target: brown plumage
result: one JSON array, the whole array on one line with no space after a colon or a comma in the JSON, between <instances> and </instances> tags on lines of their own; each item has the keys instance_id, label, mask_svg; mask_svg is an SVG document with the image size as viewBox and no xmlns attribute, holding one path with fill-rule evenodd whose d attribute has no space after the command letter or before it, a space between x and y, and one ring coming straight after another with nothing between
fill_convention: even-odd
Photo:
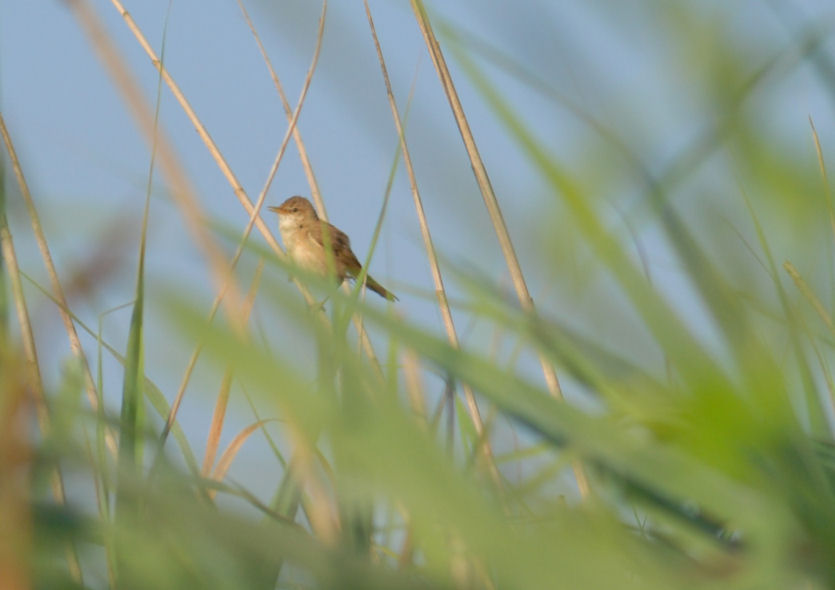
<instances>
[{"instance_id":1,"label":"brown plumage","mask_svg":"<svg viewBox=\"0 0 835 590\"><path fill-rule=\"evenodd\" d=\"M301 267L325 276L329 274L327 248L332 249L334 270L340 284L347 278L356 279L362 268L358 259L351 249L349 238L346 234L328 222L320 220L313 206L305 197L293 196L277 207L273 206L268 208L279 215L279 228L284 244L291 259ZM386 289L370 276L366 275L366 286L391 302L397 300L396 296Z\"/></svg>"}]
</instances>

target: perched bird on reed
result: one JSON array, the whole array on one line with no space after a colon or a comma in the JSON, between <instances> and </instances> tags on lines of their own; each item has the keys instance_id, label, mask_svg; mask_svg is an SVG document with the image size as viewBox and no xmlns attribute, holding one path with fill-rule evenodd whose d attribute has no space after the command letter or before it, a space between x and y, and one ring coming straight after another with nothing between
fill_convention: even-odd
<instances>
[{"instance_id":1,"label":"perched bird on reed","mask_svg":"<svg viewBox=\"0 0 835 590\"><path fill-rule=\"evenodd\" d=\"M361 272L361 264L351 249L348 236L333 225L320 219L310 201L300 196L292 196L279 206L270 206L269 210L276 212L279 217L279 230L288 254L295 264L309 271L325 276L333 273L340 284L347 278L356 279ZM365 280L367 287L390 301L396 301L397 297L381 285L368 274ZM332 263L329 259L329 248L333 252Z\"/></svg>"}]
</instances>

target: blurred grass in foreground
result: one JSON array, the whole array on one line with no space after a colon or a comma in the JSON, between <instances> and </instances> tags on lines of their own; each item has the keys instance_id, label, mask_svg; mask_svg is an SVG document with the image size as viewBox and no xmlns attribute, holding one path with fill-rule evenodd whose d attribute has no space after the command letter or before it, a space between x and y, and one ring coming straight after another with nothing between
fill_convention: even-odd
<instances>
[{"instance_id":1,"label":"blurred grass in foreground","mask_svg":"<svg viewBox=\"0 0 835 590\"><path fill-rule=\"evenodd\" d=\"M122 406L106 406L101 375L94 382L80 357L61 370L61 385L41 393L37 355L26 344L27 309L5 216L2 229L4 286L16 310L22 338L4 320L0 353L0 588L41 588L830 588L835 587L835 475L832 290L833 212L824 163L828 151L809 130L821 164L780 149L745 109L764 77L781 75L814 56L826 36L818 26L800 32L794 49L755 64L722 62L706 92L716 109L710 123L662 171L644 163L639 151L601 131L606 125L583 116L600 140L601 159L616 158L635 180L637 232L631 233L594 190L604 183L565 167L487 72L496 65L547 97L550 92L519 64L447 25L444 33L458 64L547 188L553 207L543 206L547 227L573 234L582 244L575 253L606 289L580 295L595 303L572 315L541 312L510 300L496 284L467 269L444 268L466 296L453 307L515 352L502 358L478 341L455 346L434 327L409 319L408 310L338 291L331 294L324 313L307 305L285 274L320 293L328 287L252 243L233 279L251 287L240 308L211 321L190 292L174 282L166 296L152 301L168 319L171 339L203 353L202 377L220 385L203 467L176 420L166 441L173 392L159 390L144 374L142 344L144 290L143 245L127 351L98 337L98 368L105 351L125 367ZM251 437L264 437L270 450L256 457L259 472L280 475L277 487L265 497L226 475ZM702 197L697 184L683 187L705 164L729 168L743 188L720 199ZM642 234L652 231L688 284L677 290L665 286L665 273L638 255ZM252 424L218 449L233 382L253 406ZM533 354L555 370L572 403L556 399L534 371L516 370L515 354ZM564 263L546 235L533 274L549 275ZM640 336L594 324L595 318L621 312L638 322ZM286 325L283 344L273 347L273 316L250 316L254 297ZM484 421L482 435L459 392L463 383L475 391ZM376 356L357 342L357 325L371 334ZM590 492L581 498L573 475L587 473ZM786 236L819 245L785 247ZM781 226L801 220L803 236ZM95 333L65 310L75 326ZM738 40L718 38L730 50ZM61 298L39 285L61 307ZM798 200L798 186L812 195ZM85 388L97 395L85 403Z\"/></svg>"}]
</instances>

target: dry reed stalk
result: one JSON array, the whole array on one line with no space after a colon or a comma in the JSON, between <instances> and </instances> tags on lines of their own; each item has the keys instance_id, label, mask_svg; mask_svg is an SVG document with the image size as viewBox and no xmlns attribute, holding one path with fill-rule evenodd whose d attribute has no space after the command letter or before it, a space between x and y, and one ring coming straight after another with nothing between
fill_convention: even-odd
<instances>
[{"instance_id":1,"label":"dry reed stalk","mask_svg":"<svg viewBox=\"0 0 835 590\"><path fill-rule=\"evenodd\" d=\"M439 44L436 38L424 6L422 0L410 0L413 11L454 116L471 163L474 174L506 262L517 297L523 310L533 312L534 306L500 208L458 96ZM563 399L559 382L555 370L546 357L540 353L539 358L546 384L551 395L558 399ZM581 497L586 498L590 491L587 477L581 464L575 462L573 469Z\"/></svg>"},{"instance_id":2,"label":"dry reed stalk","mask_svg":"<svg viewBox=\"0 0 835 590\"><path fill-rule=\"evenodd\" d=\"M436 253L417 184L416 178L401 119L398 111L384 58L367 0L364 0L365 9L386 89L387 96L400 144L400 148L408 175L415 208L435 288L437 298L448 340L453 348L460 348L460 346ZM496 485L501 487L501 476L495 464L489 440L484 431L484 424L473 391L468 384L462 382L462 388L470 416L481 444L477 445L477 451L483 453L486 466Z\"/></svg>"},{"instance_id":3,"label":"dry reed stalk","mask_svg":"<svg viewBox=\"0 0 835 590\"><path fill-rule=\"evenodd\" d=\"M229 183L239 201L251 218L255 208L229 165L169 72L164 66L131 16L119 0L111 0L112 5L117 9L127 26L162 77L166 84L192 124L222 173ZM257 216L255 224L270 247L279 258L284 258L284 254L263 220ZM71 0L75 3L80 0Z\"/></svg>"},{"instance_id":4,"label":"dry reed stalk","mask_svg":"<svg viewBox=\"0 0 835 590\"><path fill-rule=\"evenodd\" d=\"M308 69L296 107L288 116L289 122L287 130L268 174L267 180L251 213L248 221L231 262L231 269L235 268L244 250L246 242L254 224L260 219L259 214L262 206L287 146L290 136L297 133L296 125L315 70L320 52L323 35L327 2L324 2L319 24L313 59ZM161 438L165 441L176 417L192 373L202 349L202 344L198 343L189 359L181 382L174 400L171 406ZM212 322L226 294L228 286L228 282L218 293L213 302L209 313L207 323ZM313 299L306 290L302 288L302 292L309 304L313 304Z\"/></svg>"},{"instance_id":5,"label":"dry reed stalk","mask_svg":"<svg viewBox=\"0 0 835 590\"><path fill-rule=\"evenodd\" d=\"M327 213L306 148L302 140L300 131L296 125L292 125L293 137L297 147L301 161L319 217L327 221ZM273 66L242 0L237 0L243 16L252 33L282 103L283 108L288 119L288 123L292 121L293 113L282 86ZM324 19L320 19L320 23L324 23ZM317 47L319 42L317 39Z\"/></svg>"},{"instance_id":6,"label":"dry reed stalk","mask_svg":"<svg viewBox=\"0 0 835 590\"><path fill-rule=\"evenodd\" d=\"M263 420L259 420L248 426L234 437L220 457L215 468L211 473L211 479L219 482L223 480L239 450L249 437L257 430L263 427L266 423L272 421L268 419ZM214 497L216 490L209 490L210 497Z\"/></svg>"},{"instance_id":7,"label":"dry reed stalk","mask_svg":"<svg viewBox=\"0 0 835 590\"><path fill-rule=\"evenodd\" d=\"M221 291L228 282L228 298L226 302L226 311L232 325L237 331L243 329L239 315L242 298L231 268L222 251L215 242L204 221L205 217L200 207L199 202L171 143L155 123L154 112L144 99L140 87L121 58L118 51L87 0L71 0L69 4L134 117L141 133L154 148L161 171L171 187L171 195L180 209L192 237L205 256L216 288Z\"/></svg>"},{"instance_id":8,"label":"dry reed stalk","mask_svg":"<svg viewBox=\"0 0 835 590\"><path fill-rule=\"evenodd\" d=\"M316 42L312 61L307 71L296 107L289 117L288 127L283 138L278 152L269 172L264 186L255 205L243 235L241 247L251 232L252 226L259 213L273 180L290 138L297 129L297 122L318 62L323 37L327 4L327 0L324 0L318 26Z\"/></svg>"},{"instance_id":9,"label":"dry reed stalk","mask_svg":"<svg viewBox=\"0 0 835 590\"><path fill-rule=\"evenodd\" d=\"M4 119L0 112L0 131L28 213L35 238L46 268L62 320L69 339L71 351L81 364L84 376L85 389L90 406L94 411L98 411L98 401L95 384L90 368L72 319L63 289L48 246L33 199L24 175ZM106 435L107 445L114 457L118 449L112 430L108 429Z\"/></svg>"},{"instance_id":10,"label":"dry reed stalk","mask_svg":"<svg viewBox=\"0 0 835 590\"><path fill-rule=\"evenodd\" d=\"M783 265L784 268L791 278L800 292L807 300L820 318L829 331L835 334L835 325L829 313L816 295L803 278L795 266L789 261L785 261Z\"/></svg>"},{"instance_id":11,"label":"dry reed stalk","mask_svg":"<svg viewBox=\"0 0 835 590\"><path fill-rule=\"evenodd\" d=\"M413 350L408 349L404 349L401 355L401 363L403 370L405 387L413 412L422 426L426 426L428 423L427 411L423 395L424 387L421 377L418 356Z\"/></svg>"},{"instance_id":12,"label":"dry reed stalk","mask_svg":"<svg viewBox=\"0 0 835 590\"><path fill-rule=\"evenodd\" d=\"M831 188L829 183L827 170L818 134L811 115L809 115L809 121L813 136L816 153L821 174L824 185L826 201L830 222L830 228L835 235L835 207L833 207L833 201L831 192Z\"/></svg>"},{"instance_id":13,"label":"dry reed stalk","mask_svg":"<svg viewBox=\"0 0 835 590\"><path fill-rule=\"evenodd\" d=\"M0 247L10 282L25 356L29 371L28 384L34 400L38 424L43 437L50 431L50 421L34 337L20 276L18 263L12 237L9 229L5 212L0 211ZM65 488L60 466L56 464L50 476L50 484L53 496L59 505L66 504ZM70 541L67 545L68 567L73 580L80 584L83 583L82 572L75 547Z\"/></svg>"},{"instance_id":14,"label":"dry reed stalk","mask_svg":"<svg viewBox=\"0 0 835 590\"><path fill-rule=\"evenodd\" d=\"M297 441L288 470L297 475L299 489L305 488L310 498L309 503L300 498L304 510L315 534L326 544L334 546L339 542L341 525L340 524L339 512L326 491L326 485L321 476L316 470L316 465L318 461L314 440L308 440L303 432L297 432L295 426L297 420L287 419L290 440Z\"/></svg>"},{"instance_id":15,"label":"dry reed stalk","mask_svg":"<svg viewBox=\"0 0 835 590\"><path fill-rule=\"evenodd\" d=\"M201 473L204 477L208 477L214 464L227 408L233 374L232 366L226 369L218 396L213 414ZM243 321L248 322L252 310L259 285L264 263L262 258L258 263L242 312Z\"/></svg>"},{"instance_id":16,"label":"dry reed stalk","mask_svg":"<svg viewBox=\"0 0 835 590\"><path fill-rule=\"evenodd\" d=\"M210 425L201 473L202 477L209 477L213 468L225 419L231 387L233 372L231 368L227 368L224 374L214 409Z\"/></svg>"},{"instance_id":17,"label":"dry reed stalk","mask_svg":"<svg viewBox=\"0 0 835 590\"><path fill-rule=\"evenodd\" d=\"M285 255L259 215L261 207L286 148L288 138L291 133L298 146L314 197L324 218L327 218L314 176L296 125L319 55L323 35L327 1L323 2L313 60L305 79L299 100L294 111L290 106L266 53L243 5L238 3L261 51L283 103L289 122L288 127L263 189L256 204L252 204L226 161L167 70L163 66L133 19L118 0L113 0L113 4L121 14L127 25L158 70L187 115L249 216L249 220L231 266L235 267L243 250L243 246L254 224L258 228L272 250L279 258L284 259ZM167 438L181 404L191 375L202 350L202 345L198 343L190 357L161 436L163 441ZM222 288L214 299L207 322L212 322L226 293L226 288ZM365 351L379 371L379 365L369 339L365 337L362 342ZM310 306L316 303L305 287L298 282L294 281Z\"/></svg>"},{"instance_id":18,"label":"dry reed stalk","mask_svg":"<svg viewBox=\"0 0 835 590\"><path fill-rule=\"evenodd\" d=\"M226 178L239 201L255 224L274 253L281 259L285 259L285 255L261 217L257 215L257 211L229 165L225 159L169 72L164 67L138 26L119 0L111 0L112 4L118 10L124 21L152 62L193 125L221 171ZM362 339L363 349L377 371L381 372L377 358L367 334ZM298 281L294 281L302 292L309 304L314 304L313 299L307 291ZM323 16L327 5L326 0L323 4ZM71 0L76 3L82 0Z\"/></svg>"},{"instance_id":19,"label":"dry reed stalk","mask_svg":"<svg viewBox=\"0 0 835 590\"><path fill-rule=\"evenodd\" d=\"M262 219L257 215L257 211L218 148L169 72L165 69L138 26L119 0L110 0L156 68L193 125L238 199L270 247L279 258L285 259L284 253ZM326 495L317 485L308 491L314 498L313 513L311 517L314 527L323 539L335 541L338 522L332 510L321 508L329 505ZM304 460L305 456L312 457L311 449L307 449L305 444L300 443L299 448L303 450L299 468L303 471L302 479L311 482L315 480L315 476L312 472L312 461ZM363 341L367 353L371 353L371 358L376 361L367 336ZM309 303L313 300L303 287L301 289ZM300 436L292 436L294 440L301 441ZM81 3L83 0L73 0L73 4ZM379 368L379 364L375 362L375 366Z\"/></svg>"},{"instance_id":20,"label":"dry reed stalk","mask_svg":"<svg viewBox=\"0 0 835 590\"><path fill-rule=\"evenodd\" d=\"M3 528L0 537L0 588L11 590L27 590L32 588L31 571L33 545L32 516L29 498L33 453L27 428L30 417L26 389L26 375L19 370L19 359L10 358L9 351L0 350L0 390L3 394L0 398L0 522Z\"/></svg>"},{"instance_id":21,"label":"dry reed stalk","mask_svg":"<svg viewBox=\"0 0 835 590\"><path fill-rule=\"evenodd\" d=\"M252 33L281 101L293 133L293 137L298 149L301 161L319 217L328 222L327 211L322 198L311 163L297 126L294 121L294 116L282 85L257 32L241 0L237 1L246 22ZM361 318L356 314L352 320L357 331L360 344L378 375L382 378L382 371L368 335L364 329ZM324 0L320 18L316 49L317 55L322 39L327 0ZM342 288L346 293L350 292L350 287L345 283ZM313 303L308 298L308 304Z\"/></svg>"},{"instance_id":22,"label":"dry reed stalk","mask_svg":"<svg viewBox=\"0 0 835 590\"><path fill-rule=\"evenodd\" d=\"M27 305L23 291L15 249L5 213L0 212L0 247L6 268L6 273L9 278L11 290L21 334L23 348L29 371L29 382L35 402L38 421L42 431L46 433L49 428L49 416L45 401L43 385L34 337Z\"/></svg>"}]
</instances>

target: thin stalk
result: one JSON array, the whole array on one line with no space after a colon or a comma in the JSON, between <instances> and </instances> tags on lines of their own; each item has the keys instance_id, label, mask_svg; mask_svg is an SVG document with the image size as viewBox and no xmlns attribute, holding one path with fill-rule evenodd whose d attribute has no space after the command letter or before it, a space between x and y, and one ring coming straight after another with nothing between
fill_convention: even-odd
<instances>
[{"instance_id":1,"label":"thin stalk","mask_svg":"<svg viewBox=\"0 0 835 590\"><path fill-rule=\"evenodd\" d=\"M269 246L279 259L286 259L285 254L261 217L257 215L256 209L229 165L169 72L164 67L145 37L131 16L119 0L110 0L119 12L126 24L150 59L154 67L157 68L177 101L191 122L224 176L229 183L239 201L258 229ZM380 373L379 363L367 334L362 331L362 344L365 352L376 369ZM298 281L294 281L310 305L317 304L307 290ZM326 1L323 6L323 14L326 5ZM72 0L77 3L82 0ZM324 315L321 321L325 321Z\"/></svg>"},{"instance_id":2,"label":"thin stalk","mask_svg":"<svg viewBox=\"0 0 835 590\"><path fill-rule=\"evenodd\" d=\"M229 366L224 374L211 422L201 474L205 477L209 477L214 465L227 409L233 375L233 368ZM260 260L251 283L250 289L244 304L243 315L244 320L248 321L252 310L259 285L264 262Z\"/></svg>"},{"instance_id":3,"label":"thin stalk","mask_svg":"<svg viewBox=\"0 0 835 590\"><path fill-rule=\"evenodd\" d=\"M127 26L151 61L153 66L159 71L164 81L192 124L222 173L232 188L234 193L249 216L253 216L254 206L226 160L167 69L163 65L139 28L120 0L111 0L112 4L119 12ZM283 258L284 254L263 220L257 216L255 224L270 247L279 258Z\"/></svg>"},{"instance_id":4,"label":"thin stalk","mask_svg":"<svg viewBox=\"0 0 835 590\"><path fill-rule=\"evenodd\" d=\"M435 36L422 0L410 0L412 8L453 113L470 160L475 177L500 245L520 304L525 311L534 312L534 306L500 208L473 136L438 42ZM560 385L554 368L543 354L539 353L539 359L547 387L552 396L558 399L563 399ZM586 498L590 491L587 477L580 463L574 465L574 473L581 496Z\"/></svg>"},{"instance_id":5,"label":"thin stalk","mask_svg":"<svg viewBox=\"0 0 835 590\"><path fill-rule=\"evenodd\" d=\"M234 459L245 442L256 430L263 428L266 423L273 420L268 419L266 420L259 420L247 427L236 435L222 454L217 465L211 473L211 478L219 482L224 479ZM213 490L209 492L210 497L214 497L215 493Z\"/></svg>"},{"instance_id":6,"label":"thin stalk","mask_svg":"<svg viewBox=\"0 0 835 590\"><path fill-rule=\"evenodd\" d=\"M306 149L297 126L293 121L293 113L281 83L250 17L243 4L242 0L238 0L238 4L255 40L280 99L293 132L293 137L298 149L300 158L319 217L324 221L328 221L327 211ZM361 318L355 315L352 319L362 347L378 374L382 377L380 365L369 338L362 325ZM317 41L317 53L322 37L327 0L324 0ZM349 291L349 287L345 283L342 290Z\"/></svg>"},{"instance_id":7,"label":"thin stalk","mask_svg":"<svg viewBox=\"0 0 835 590\"><path fill-rule=\"evenodd\" d=\"M0 210L0 247L11 289L20 329L24 352L29 371L28 384L34 401L38 425L43 436L47 436L50 430L50 420L32 327L20 276L17 258L5 211ZM50 483L53 495L58 505L64 505L66 501L64 482L59 464L56 462L50 476ZM67 547L68 566L72 580L83 586L82 571L75 545L68 540Z\"/></svg>"},{"instance_id":8,"label":"thin stalk","mask_svg":"<svg viewBox=\"0 0 835 590\"><path fill-rule=\"evenodd\" d=\"M252 33L279 96L288 121L291 125L294 140L297 147L302 165L310 187L312 197L316 206L318 215L321 219L328 220L327 213L308 154L297 125L292 124L293 116L293 111L288 101L282 85L273 66L242 0L237 0L243 16ZM321 24L325 21L321 18L319 38L321 40ZM319 43L317 39L317 48Z\"/></svg>"},{"instance_id":9,"label":"thin stalk","mask_svg":"<svg viewBox=\"0 0 835 590\"><path fill-rule=\"evenodd\" d=\"M435 249L423 206L412 161L406 140L402 122L398 111L384 58L367 0L364 0L365 9L382 74L390 107L400 143L400 148L409 179L412 195L431 272L440 311L449 342L455 349L460 346ZM489 473L497 486L501 487L501 476L492 457L492 450L487 437L480 437L484 431L483 421L471 387L467 384L462 384L462 388L470 416L476 431L483 442L480 446Z\"/></svg>"},{"instance_id":10,"label":"thin stalk","mask_svg":"<svg viewBox=\"0 0 835 590\"><path fill-rule=\"evenodd\" d=\"M53 295L25 272L21 271L21 275L43 294L49 300L68 314L74 323L91 337L96 339L97 344L107 350L115 360L124 366L126 362L125 357L118 352L114 347L102 338L100 334L90 328L68 307L63 307ZM145 395L161 417L167 416L170 407L167 401L155 383L146 376L144 376ZM199 468L193 453L181 428L176 423L172 429L176 440L179 444L184 459L190 472L195 475L199 474ZM104 419L104 411L96 409L96 413ZM110 311L131 305L133 302L108 310ZM102 408L103 403L99 403L97 407Z\"/></svg>"},{"instance_id":11,"label":"thin stalk","mask_svg":"<svg viewBox=\"0 0 835 590\"><path fill-rule=\"evenodd\" d=\"M0 521L3 527L3 533L0 537L0 585L10 590L27 590L34 587L31 579L36 550L33 541L34 516L31 501L31 485L28 474L35 457L27 427L31 406L28 402L27 388L25 371L20 370L19 359L1 350L4 354L0 358L0 452Z\"/></svg>"},{"instance_id":12,"label":"thin stalk","mask_svg":"<svg viewBox=\"0 0 835 590\"><path fill-rule=\"evenodd\" d=\"M153 111L145 101L140 86L124 62L114 44L87 0L71 0L69 4L74 11L80 23L134 117L140 130L151 144L155 144L159 166L170 187L171 194L179 208L193 239L203 252L217 290L221 290L226 283L230 283L226 309L229 318L233 326L239 327L241 323L237 314L241 307L241 295L226 257L211 235L204 221L205 217L201 209L196 195L171 143L163 132L155 128ZM154 55L161 78L167 81L162 62Z\"/></svg>"},{"instance_id":13,"label":"thin stalk","mask_svg":"<svg viewBox=\"0 0 835 590\"><path fill-rule=\"evenodd\" d=\"M807 300L830 332L835 334L835 327L832 318L816 295L802 277L796 267L789 261L787 261L782 265L791 278L800 292Z\"/></svg>"},{"instance_id":14,"label":"thin stalk","mask_svg":"<svg viewBox=\"0 0 835 590\"><path fill-rule=\"evenodd\" d=\"M159 118L162 81L158 75L150 140L151 146L145 199L141 227L134 302L132 308L125 359L120 418L120 432L116 495L116 524L130 528L137 515L137 503L127 482L139 476L143 445L137 434L141 428L144 393L144 341L145 259L147 248L147 237L151 195L156 161L160 139ZM124 570L119 564L129 550L117 537L116 550L116 579L119 584L119 574ZM161 54L164 58L171 4L173 0L169 1L163 28ZM127 83L122 90L127 92L132 90ZM135 109L142 112L142 105Z\"/></svg>"},{"instance_id":15,"label":"thin stalk","mask_svg":"<svg viewBox=\"0 0 835 590\"><path fill-rule=\"evenodd\" d=\"M259 213L286 149L291 133L295 131L297 122L319 58L324 29L327 2L325 0L320 18L317 39L311 64L307 72L296 108L290 116L289 125L269 172L266 182L252 211L235 253L230 264L232 271L236 268L254 224L260 221ZM161 435L161 445L164 443L175 420L193 370L202 350L202 343L198 343L193 351L188 363ZM227 292L230 283L226 282L216 296L211 307L207 323L212 322ZM314 302L309 294L304 290L302 291L309 303Z\"/></svg>"},{"instance_id":16,"label":"thin stalk","mask_svg":"<svg viewBox=\"0 0 835 590\"><path fill-rule=\"evenodd\" d=\"M40 221L39 216L3 117L0 112L0 131L28 213L36 241L45 265L55 299L58 303L58 308L68 336L72 353L79 361L84 374L85 389L90 406L94 411L98 411L98 398L92 374L86 357L72 319L69 313L65 295L52 258ZM107 444L111 453L116 454L116 442L112 431L108 430L106 434Z\"/></svg>"}]
</instances>

